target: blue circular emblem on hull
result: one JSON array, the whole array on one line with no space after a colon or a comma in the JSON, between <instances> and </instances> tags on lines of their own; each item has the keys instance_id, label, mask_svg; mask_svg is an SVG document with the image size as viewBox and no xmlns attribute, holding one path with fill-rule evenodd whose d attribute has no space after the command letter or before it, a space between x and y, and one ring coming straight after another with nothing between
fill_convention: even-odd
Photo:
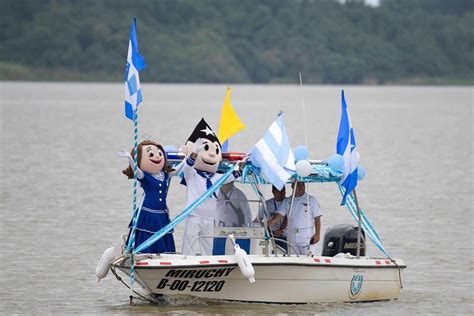
<instances>
[{"instance_id":1,"label":"blue circular emblem on hull","mask_svg":"<svg viewBox=\"0 0 474 316\"><path fill-rule=\"evenodd\" d=\"M350 289L349 293L350 299L354 299L357 298L361 291L363 283L363 277L361 274L357 274L353 276L353 277L350 284Z\"/></svg>"}]
</instances>

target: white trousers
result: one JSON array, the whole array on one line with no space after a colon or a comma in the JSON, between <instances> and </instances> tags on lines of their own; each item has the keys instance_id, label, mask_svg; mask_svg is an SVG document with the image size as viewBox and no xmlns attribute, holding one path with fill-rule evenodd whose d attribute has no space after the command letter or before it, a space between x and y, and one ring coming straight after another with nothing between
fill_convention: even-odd
<instances>
[{"instance_id":1,"label":"white trousers","mask_svg":"<svg viewBox=\"0 0 474 316\"><path fill-rule=\"evenodd\" d=\"M293 245L295 250L298 255L307 255L310 253L316 256L316 245L310 245L310 240L314 233L314 227L314 226L296 229L291 229L289 233L289 240ZM290 248L291 253L294 253L294 251Z\"/></svg>"},{"instance_id":2,"label":"white trousers","mask_svg":"<svg viewBox=\"0 0 474 316\"><path fill-rule=\"evenodd\" d=\"M298 255L307 255L310 253L313 255L318 255L316 252L316 245L310 245L308 246L294 246L294 248L296 251ZM294 252L291 248L291 253L295 253Z\"/></svg>"},{"instance_id":3,"label":"white trousers","mask_svg":"<svg viewBox=\"0 0 474 316\"><path fill-rule=\"evenodd\" d=\"M206 219L199 217L190 215L186 219L184 231L183 246L183 254L185 254L189 251L189 255L196 255L198 252L202 255L212 255L213 242L213 238L201 238L194 243L194 245L192 244L194 239L199 236L213 236L214 232L214 219Z\"/></svg>"}]
</instances>

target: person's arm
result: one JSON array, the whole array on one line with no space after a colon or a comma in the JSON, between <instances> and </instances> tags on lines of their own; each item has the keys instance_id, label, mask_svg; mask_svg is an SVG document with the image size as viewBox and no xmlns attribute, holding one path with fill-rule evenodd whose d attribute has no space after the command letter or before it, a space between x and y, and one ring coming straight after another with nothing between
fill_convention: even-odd
<instances>
[{"instance_id":1,"label":"person's arm","mask_svg":"<svg viewBox=\"0 0 474 316\"><path fill-rule=\"evenodd\" d=\"M186 163L186 160L184 160L176 166L175 170L174 170L170 172L169 171L169 175L170 177L178 175L184 167Z\"/></svg>"},{"instance_id":2,"label":"person's arm","mask_svg":"<svg viewBox=\"0 0 474 316\"><path fill-rule=\"evenodd\" d=\"M268 220L267 225L269 228L278 221L282 219L283 219L284 215L283 215L279 213L275 213L272 218Z\"/></svg>"},{"instance_id":3,"label":"person's arm","mask_svg":"<svg viewBox=\"0 0 474 316\"><path fill-rule=\"evenodd\" d=\"M223 184L227 184L234 181L240 177L241 177L242 172L240 170L238 171L233 171L231 175L227 178ZM219 174L219 179L222 175L224 174Z\"/></svg>"},{"instance_id":4,"label":"person's arm","mask_svg":"<svg viewBox=\"0 0 474 316\"><path fill-rule=\"evenodd\" d=\"M284 216L284 218L280 227L280 229L285 230L287 227L288 221L288 217L286 216Z\"/></svg>"},{"instance_id":5,"label":"person's arm","mask_svg":"<svg viewBox=\"0 0 474 316\"><path fill-rule=\"evenodd\" d=\"M130 153L124 150L123 150L118 153L119 156L129 159L129 164L131 167L133 172L134 166L134 160ZM137 178L141 180L144 176L143 172L137 165Z\"/></svg>"},{"instance_id":6,"label":"person's arm","mask_svg":"<svg viewBox=\"0 0 474 316\"><path fill-rule=\"evenodd\" d=\"M288 212L288 208L289 206L287 202L289 200L284 200L280 205L275 211L274 215L272 217L268 222L268 226L269 228L274 224L280 220L282 220L284 217L285 219Z\"/></svg>"},{"instance_id":7,"label":"person's arm","mask_svg":"<svg viewBox=\"0 0 474 316\"><path fill-rule=\"evenodd\" d=\"M322 211L322 210L319 203L315 197L314 196L310 196L311 212L313 218L314 216L314 222L315 232L310 241L311 244L315 244L319 242L320 238L321 221Z\"/></svg>"},{"instance_id":8,"label":"person's arm","mask_svg":"<svg viewBox=\"0 0 474 316\"><path fill-rule=\"evenodd\" d=\"M314 222L315 229L315 233L311 238L310 242L311 244L315 244L319 242L320 238L321 219L321 216L317 216L319 217L315 217Z\"/></svg>"},{"instance_id":9,"label":"person's arm","mask_svg":"<svg viewBox=\"0 0 474 316\"><path fill-rule=\"evenodd\" d=\"M284 235L283 234L287 226L288 220L287 216L285 215L282 222L280 226L274 233L274 234L276 237L280 237Z\"/></svg>"},{"instance_id":10,"label":"person's arm","mask_svg":"<svg viewBox=\"0 0 474 316\"><path fill-rule=\"evenodd\" d=\"M183 171L184 175L185 178L189 178L194 172L194 165L196 161L197 155L199 152L203 150L203 146L202 141L201 139L198 139L195 144L195 147L194 152L189 155L185 160L183 167Z\"/></svg>"},{"instance_id":11,"label":"person's arm","mask_svg":"<svg viewBox=\"0 0 474 316\"><path fill-rule=\"evenodd\" d=\"M239 163L238 168L239 166L238 170L234 170L232 173L224 183L225 184L232 182L236 180L242 176L242 171L241 171L244 166L246 161L248 158L248 156L247 156ZM235 166L234 167L235 169Z\"/></svg>"}]
</instances>

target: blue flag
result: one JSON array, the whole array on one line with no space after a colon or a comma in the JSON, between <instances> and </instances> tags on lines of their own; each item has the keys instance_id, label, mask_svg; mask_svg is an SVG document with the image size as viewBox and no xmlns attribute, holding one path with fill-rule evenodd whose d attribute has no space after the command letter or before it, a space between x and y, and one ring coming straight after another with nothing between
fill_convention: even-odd
<instances>
[{"instance_id":1,"label":"blue flag","mask_svg":"<svg viewBox=\"0 0 474 316\"><path fill-rule=\"evenodd\" d=\"M293 153L291 149L282 112L275 121L271 125L264 135L251 150L250 155L250 160L252 164L261 169L261 173L265 180L272 184L280 190L282 189L288 179L295 174L295 161Z\"/></svg>"},{"instance_id":2,"label":"blue flag","mask_svg":"<svg viewBox=\"0 0 474 316\"><path fill-rule=\"evenodd\" d=\"M356 147L356 143L352 124L347 107L343 89L341 95L341 102L342 110L336 149L338 155L342 155L344 158L343 177L340 183L345 189L341 205L345 205L347 196L349 194L354 190L357 185L357 166L359 158Z\"/></svg>"},{"instance_id":3,"label":"blue flag","mask_svg":"<svg viewBox=\"0 0 474 316\"><path fill-rule=\"evenodd\" d=\"M144 59L138 52L138 44L136 32L136 19L134 18L132 22L127 58L125 78L125 116L134 121L134 113L138 106L142 100L142 96L139 76L139 72L146 67Z\"/></svg>"}]
</instances>

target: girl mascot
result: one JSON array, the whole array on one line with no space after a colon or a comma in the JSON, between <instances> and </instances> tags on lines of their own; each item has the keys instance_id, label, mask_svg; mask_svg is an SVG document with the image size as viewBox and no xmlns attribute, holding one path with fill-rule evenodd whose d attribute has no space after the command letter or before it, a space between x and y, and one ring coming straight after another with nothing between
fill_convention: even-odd
<instances>
[{"instance_id":1,"label":"girl mascot","mask_svg":"<svg viewBox=\"0 0 474 316\"><path fill-rule=\"evenodd\" d=\"M137 157L137 178L141 185L145 193L142 208L138 215L135 236L135 248L145 241L155 233L170 222L168 209L166 201L170 177L178 174L183 166L183 162L174 170L167 164L166 153L161 145L151 140L145 140L138 144ZM144 253L158 253L175 252L175 245L172 231L166 235L155 243L141 251ZM126 151L121 151L119 155L129 159L129 166L123 172L129 179L133 179L133 166L134 162L131 154ZM132 228L132 220L128 228Z\"/></svg>"}]
</instances>

